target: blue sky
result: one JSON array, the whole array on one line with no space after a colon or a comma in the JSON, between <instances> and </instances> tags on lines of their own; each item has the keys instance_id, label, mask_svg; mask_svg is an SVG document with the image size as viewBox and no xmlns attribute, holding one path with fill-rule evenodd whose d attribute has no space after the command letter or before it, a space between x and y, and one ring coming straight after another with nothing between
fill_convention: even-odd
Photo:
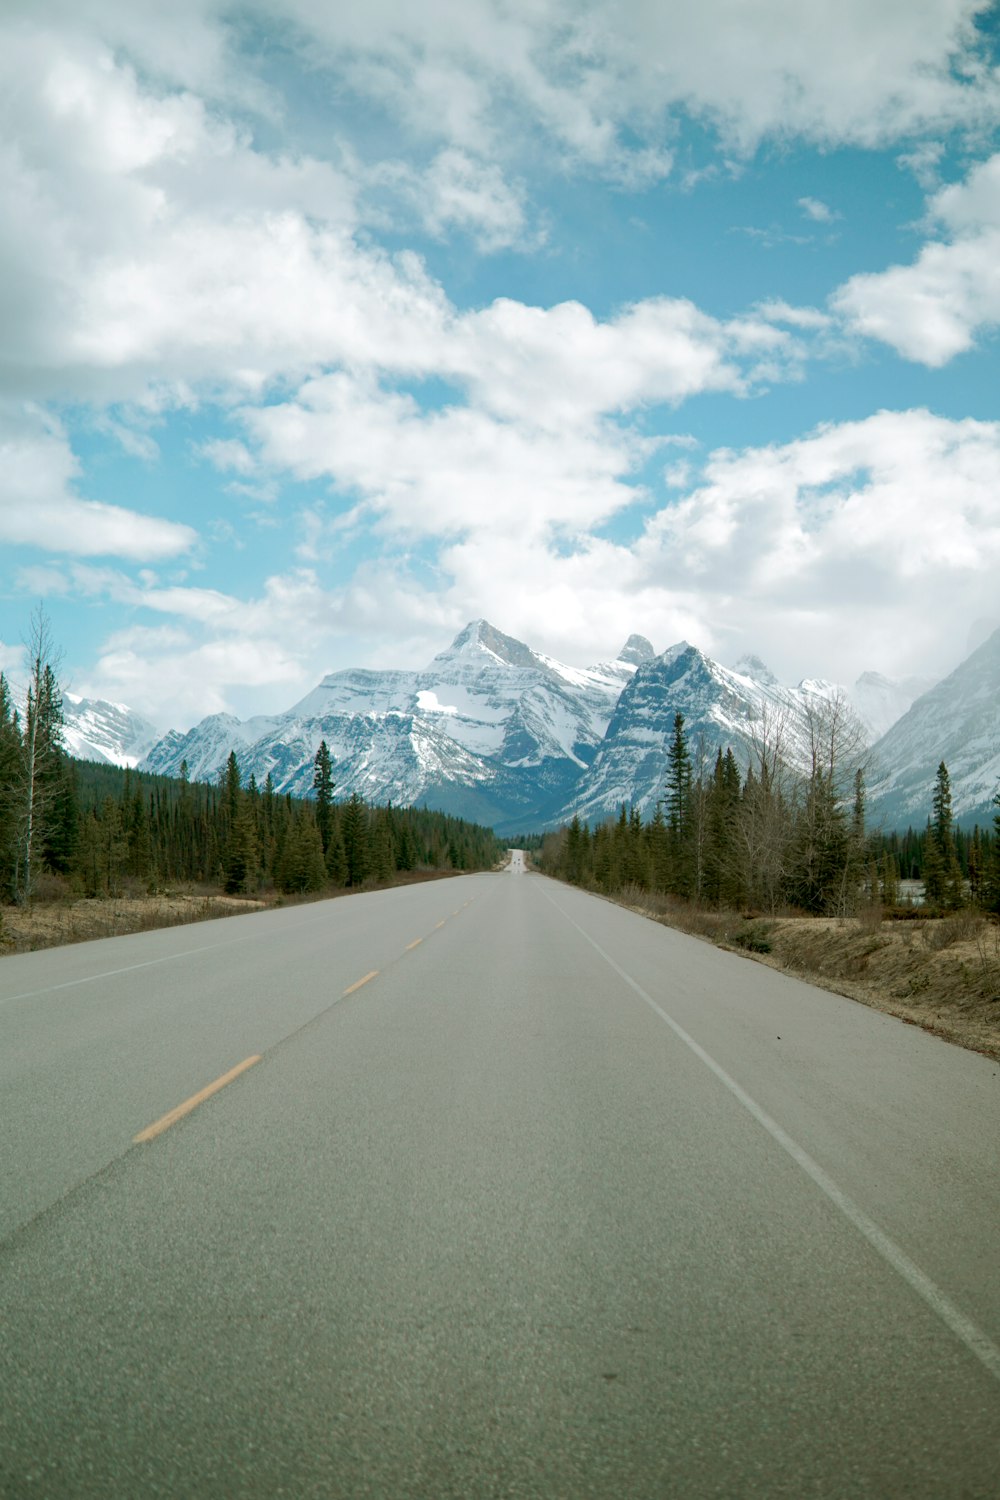
<instances>
[{"instance_id":1,"label":"blue sky","mask_svg":"<svg viewBox=\"0 0 1000 1500\"><path fill-rule=\"evenodd\" d=\"M0 664L16 681L32 610L44 605L70 690L126 702L164 727L185 727L211 711L278 712L338 666L421 666L477 615L572 664L609 658L634 630L662 649L685 637L728 663L754 650L783 678L943 675L999 620L1000 31L996 7L958 0L708 0L696 6L608 0L374 0L361 9L311 0L236 5L218 0L8 0L0 20Z\"/></svg>"}]
</instances>

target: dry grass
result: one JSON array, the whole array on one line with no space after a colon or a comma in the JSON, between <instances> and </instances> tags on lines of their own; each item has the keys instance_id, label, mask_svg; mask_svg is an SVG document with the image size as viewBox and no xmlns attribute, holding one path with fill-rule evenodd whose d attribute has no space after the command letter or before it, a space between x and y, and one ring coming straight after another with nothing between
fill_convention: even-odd
<instances>
[{"instance_id":1,"label":"dry grass","mask_svg":"<svg viewBox=\"0 0 1000 1500\"><path fill-rule=\"evenodd\" d=\"M0 954L34 951L42 948L128 934L261 910L276 904L274 896L267 899L227 896L216 891L188 891L154 896L68 899L34 903L30 908L5 906L0 913Z\"/></svg>"},{"instance_id":2,"label":"dry grass","mask_svg":"<svg viewBox=\"0 0 1000 1500\"><path fill-rule=\"evenodd\" d=\"M765 918L701 910L668 897L654 897L632 889L618 898L636 911L727 948L744 952L764 963L884 1011L966 1047L1000 1059L1000 923L972 910L937 919L916 916L905 922L889 919L878 906L865 909L855 918L815 918L786 914Z\"/></svg>"},{"instance_id":3,"label":"dry grass","mask_svg":"<svg viewBox=\"0 0 1000 1500\"><path fill-rule=\"evenodd\" d=\"M51 879L43 888L44 899L36 900L30 907L0 906L0 956L238 915L286 905L295 905L349 896L357 891L340 889L297 895L282 895L272 890L249 896L228 896L217 887L193 887L149 896L138 884L114 898L75 898L67 893L65 883ZM398 873L392 884L403 885L450 878L463 871L420 869ZM387 888L372 880L357 888L359 892Z\"/></svg>"}]
</instances>

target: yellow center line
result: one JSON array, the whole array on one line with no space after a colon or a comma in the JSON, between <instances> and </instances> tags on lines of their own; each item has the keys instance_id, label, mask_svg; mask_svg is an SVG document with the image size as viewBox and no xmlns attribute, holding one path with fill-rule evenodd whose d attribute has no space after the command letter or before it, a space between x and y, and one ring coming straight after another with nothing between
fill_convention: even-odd
<instances>
[{"instance_id":1,"label":"yellow center line","mask_svg":"<svg viewBox=\"0 0 1000 1500\"><path fill-rule=\"evenodd\" d=\"M435 930L442 928L445 924L444 919L435 924Z\"/></svg>"},{"instance_id":2,"label":"yellow center line","mask_svg":"<svg viewBox=\"0 0 1000 1500\"><path fill-rule=\"evenodd\" d=\"M418 938L407 945L404 951L410 951L422 943L423 939L422 938Z\"/></svg>"},{"instance_id":3,"label":"yellow center line","mask_svg":"<svg viewBox=\"0 0 1000 1500\"><path fill-rule=\"evenodd\" d=\"M200 1104L220 1090L249 1068L261 1060L261 1054L250 1056L137 1134L133 1139L133 1143L144 1143L153 1139L196 1108Z\"/></svg>"},{"instance_id":4,"label":"yellow center line","mask_svg":"<svg viewBox=\"0 0 1000 1500\"><path fill-rule=\"evenodd\" d=\"M379 971L371 971L343 991L343 997L350 995L372 980L378 975Z\"/></svg>"}]
</instances>

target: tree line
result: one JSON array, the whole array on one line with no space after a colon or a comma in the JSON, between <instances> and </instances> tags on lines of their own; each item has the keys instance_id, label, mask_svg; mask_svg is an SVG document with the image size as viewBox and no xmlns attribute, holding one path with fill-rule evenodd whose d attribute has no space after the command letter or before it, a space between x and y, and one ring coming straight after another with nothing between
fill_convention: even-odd
<instances>
[{"instance_id":1,"label":"tree line","mask_svg":"<svg viewBox=\"0 0 1000 1500\"><path fill-rule=\"evenodd\" d=\"M475 870L493 867L503 850L492 830L428 809L370 806L357 796L337 801L333 760L324 741L315 757L312 800L276 792L269 774L261 787L253 775L244 778L234 750L215 785L191 783L184 765L178 779L74 760L64 750L62 703L43 620L33 629L30 682L18 709L4 675L0 673L0 901L25 903L46 889L100 896L159 889L166 883L216 884L231 893L252 893L269 887L291 894L387 883L418 870Z\"/></svg>"},{"instance_id":2,"label":"tree line","mask_svg":"<svg viewBox=\"0 0 1000 1500\"><path fill-rule=\"evenodd\" d=\"M730 747L709 762L702 743L691 749L680 712L675 716L662 795L649 819L622 803L618 816L591 829L578 818L544 839L535 861L545 873L610 894L628 886L671 895L713 908L769 912L788 907L812 914L846 915L866 904L896 905L902 878L923 879L928 909L948 911L968 903L1000 912L1000 795L993 830L960 831L953 820L949 771L940 763L927 828L889 836L866 829L864 736L843 700L817 706L807 720L810 769L804 776L791 770L784 752L784 726L778 721L758 726L749 766L743 773Z\"/></svg>"}]
</instances>

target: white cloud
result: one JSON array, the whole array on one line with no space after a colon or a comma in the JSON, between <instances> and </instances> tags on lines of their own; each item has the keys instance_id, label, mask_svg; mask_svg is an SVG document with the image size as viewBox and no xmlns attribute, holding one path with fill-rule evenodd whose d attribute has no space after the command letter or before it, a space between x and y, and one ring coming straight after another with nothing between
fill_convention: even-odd
<instances>
[{"instance_id":1,"label":"white cloud","mask_svg":"<svg viewBox=\"0 0 1000 1500\"><path fill-rule=\"evenodd\" d=\"M104 598L127 604L135 615L146 610L166 621L156 626L140 623L115 631L106 639L79 690L84 694L124 701L160 723L166 703L170 705L172 727L185 727L207 714L224 711L246 712L258 689L268 688L277 693L277 706L285 707L321 676L339 614L334 601L308 570L268 578L258 598L240 598L213 590L161 584L154 579L141 584L123 573L77 565L69 571L75 590L94 599Z\"/></svg>"},{"instance_id":2,"label":"white cloud","mask_svg":"<svg viewBox=\"0 0 1000 1500\"><path fill-rule=\"evenodd\" d=\"M90 0L82 6L17 7L0 26L0 86L18 100L18 132L0 154L0 315L17 358L4 367L9 389L41 398L70 394L94 401L137 399L156 381L163 399L187 400L199 385L258 390L276 377L339 363L369 362L412 372L436 368L453 310L413 258L390 259L354 237L361 199L380 173L395 170L433 233L468 232L486 249L524 242L529 213L515 167L539 158L539 135L572 157L633 184L669 170L670 113L685 108L713 119L745 146L772 132L870 144L929 124L996 117L996 84L973 63L972 0L928 0L914 11L845 0L807 0L790 25L785 0L719 0L677 12L635 0L623 7L544 0L508 6L485 0L452 4L337 6L294 0L267 7L265 24L306 46L315 76L366 91L411 125L412 159L362 163L333 143L329 161L276 147L268 152L218 104L232 105L236 60L252 70L252 38L240 40L229 10L214 0L187 0L169 17L145 4ZM280 105L270 84L255 94L259 108ZM284 124L294 134L294 101L288 100Z\"/></svg>"},{"instance_id":3,"label":"white cloud","mask_svg":"<svg viewBox=\"0 0 1000 1500\"><path fill-rule=\"evenodd\" d=\"M23 669L25 658L25 650L23 645L9 645L0 639L0 671L9 678L20 673Z\"/></svg>"},{"instance_id":4,"label":"white cloud","mask_svg":"<svg viewBox=\"0 0 1000 1500\"><path fill-rule=\"evenodd\" d=\"M482 614L553 655L581 663L609 656L634 629L661 647L686 637L727 661L755 649L787 680L817 670L848 682L870 667L898 675L946 673L965 653L969 619L993 617L1000 557L1000 423L951 421L924 411L882 412L864 421L830 425L790 444L700 454L686 443L687 484L674 502L660 508L632 541L593 534L603 505L620 506L633 491L618 473L586 474L585 447L575 449L585 498L573 492L564 456L557 486L543 469L529 479L526 455L506 453L497 431L453 429L447 412L428 434L401 400L392 429L363 431L349 457L362 480L377 473L386 497L354 516L354 526L381 529L381 554L359 564L346 584L332 589L312 567L273 575L250 598L166 581L150 570L139 581L113 569L77 563L66 573L77 595L118 600L139 623L107 639L82 691L129 702L155 719L166 701L178 726L215 710L259 711L262 696L274 711L287 707L334 663L415 666L429 659L466 620ZM317 425L297 428L295 445L306 456L328 423L337 444L385 411L351 408L351 393L321 384L309 410ZM492 472L480 449L492 441L493 466L507 477L470 491L462 479L465 443L474 445L479 476ZM337 546L324 512L306 515L305 547ZM410 484L411 471L423 476L423 443L437 455L444 493L436 495L428 478ZM380 453L397 452L404 482L396 483ZM408 556L406 530L421 546ZM524 463L523 487L512 479Z\"/></svg>"},{"instance_id":5,"label":"white cloud","mask_svg":"<svg viewBox=\"0 0 1000 1500\"><path fill-rule=\"evenodd\" d=\"M1000 152L975 168L964 182L944 187L929 202L928 221L941 227L949 237L928 242L912 265L891 267L884 272L855 275L831 299L835 310L858 332L889 344L905 357L938 368L973 346L978 334L1000 327Z\"/></svg>"},{"instance_id":6,"label":"white cloud","mask_svg":"<svg viewBox=\"0 0 1000 1500\"><path fill-rule=\"evenodd\" d=\"M529 236L524 188L507 180L498 164L485 162L456 147L449 147L439 152L426 168L419 169L403 161L385 162L366 172L359 170L359 185L370 195L380 189L389 191L434 238L444 238L453 228L470 235L480 250L489 253L506 247L537 248L544 238L537 230Z\"/></svg>"},{"instance_id":7,"label":"white cloud","mask_svg":"<svg viewBox=\"0 0 1000 1500\"><path fill-rule=\"evenodd\" d=\"M6 406L0 409L0 542L15 546L33 546L45 551L82 556L110 556L143 562L172 557L191 551L198 535L189 527L118 506L78 498L72 490L80 468L58 423L34 409Z\"/></svg>"},{"instance_id":8,"label":"white cloud","mask_svg":"<svg viewBox=\"0 0 1000 1500\"><path fill-rule=\"evenodd\" d=\"M823 202L812 197L805 196L799 199L798 204L806 218L816 223L829 224L841 216Z\"/></svg>"},{"instance_id":9,"label":"white cloud","mask_svg":"<svg viewBox=\"0 0 1000 1500\"><path fill-rule=\"evenodd\" d=\"M664 588L696 585L713 644L722 647L734 625L742 642L769 653L783 671L810 660L837 663L845 676L873 665L896 671L945 671L960 659L969 615L991 612L1000 557L1000 424L945 420L925 411L883 412L861 422L832 425L791 444L711 455L700 485L678 504L659 512L636 552Z\"/></svg>"},{"instance_id":10,"label":"white cloud","mask_svg":"<svg viewBox=\"0 0 1000 1500\"><path fill-rule=\"evenodd\" d=\"M405 8L386 0L360 7L328 6L316 0L285 0L285 5L328 67L405 120L413 131L485 152L504 130L523 138L528 128L541 129L575 159L615 171L625 167L627 133L639 139L639 153L663 147L662 134L669 116L684 107L716 124L731 144L747 149L766 135L801 136L826 144L850 142L868 146L904 139L919 130L996 120L997 84L980 57L973 20L983 0L892 0L874 7L865 0L802 0L790 10L786 0L708 0L697 6L669 6L642 0L617 5L550 0L503 6L492 0L467 0L460 8L441 0Z\"/></svg>"},{"instance_id":11,"label":"white cloud","mask_svg":"<svg viewBox=\"0 0 1000 1500\"><path fill-rule=\"evenodd\" d=\"M236 473L245 477L253 476L258 470L257 462L244 443L235 439L209 439L197 446L198 455L204 458L220 471Z\"/></svg>"},{"instance_id":12,"label":"white cloud","mask_svg":"<svg viewBox=\"0 0 1000 1500\"><path fill-rule=\"evenodd\" d=\"M451 536L470 530L490 532L544 530L554 526L581 528L594 525L636 498L626 478L643 447L636 437L607 423L564 430L535 430L462 405L425 414L411 396L387 392L344 375L328 375L306 384L294 402L247 410L242 414L268 465L287 470L300 479L331 478L340 490L357 493L393 532L422 537Z\"/></svg>"}]
</instances>

